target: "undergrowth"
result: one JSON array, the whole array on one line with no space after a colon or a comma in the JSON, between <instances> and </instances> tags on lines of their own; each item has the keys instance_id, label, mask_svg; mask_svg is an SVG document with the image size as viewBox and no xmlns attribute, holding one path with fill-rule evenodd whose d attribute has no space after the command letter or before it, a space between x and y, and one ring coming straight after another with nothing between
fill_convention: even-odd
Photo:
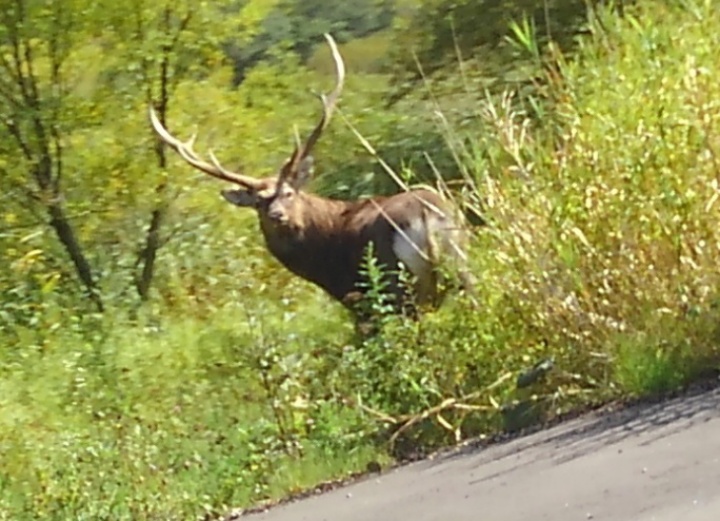
<instances>
[{"instance_id":1,"label":"undergrowth","mask_svg":"<svg viewBox=\"0 0 720 521\"><path fill-rule=\"evenodd\" d=\"M323 295L269 264L257 243L243 243L247 258L233 262L226 277L203 277L202 265L219 262L207 251L230 243L203 223L200 232L217 235L192 251L169 245L164 252L171 314L155 303L129 315L121 308L104 316L63 317L62 298L47 291L42 302L17 320L0 357L0 519L189 519L218 517L229 509L279 497L329 479L426 452L471 437L524 426L582 406L615 398L666 392L718 366L718 258L720 254L718 133L720 124L719 50L716 38L720 15L710 1L640 2L622 17L600 10L573 58L532 48L532 26L517 24L518 52L531 52L541 73L534 98L517 99L512 93L467 107L473 121L457 129L448 119L444 128L464 186L452 193L488 223L475 232L469 258L478 286L474 299L451 295L443 307L415 322L390 314L379 293L368 303L380 318L378 333L362 341L355 337L347 316Z\"/></svg>"}]
</instances>

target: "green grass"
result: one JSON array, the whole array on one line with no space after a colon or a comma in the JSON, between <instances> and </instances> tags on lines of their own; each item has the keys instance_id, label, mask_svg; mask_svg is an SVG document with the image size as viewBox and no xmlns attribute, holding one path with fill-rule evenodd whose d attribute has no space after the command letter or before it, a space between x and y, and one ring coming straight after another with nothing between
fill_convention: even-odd
<instances>
[{"instance_id":1,"label":"green grass","mask_svg":"<svg viewBox=\"0 0 720 521\"><path fill-rule=\"evenodd\" d=\"M609 399L664 393L719 367L718 297L720 245L719 165L720 97L718 33L720 14L709 2L641 2L622 20L603 12L575 57L545 56L545 86L533 103L518 103L510 96L473 106L473 128L449 128L466 139L450 138L467 178L468 203L479 205L490 226L477 230L471 250L471 266L478 279L478 306L457 296L417 323L385 316L380 335L359 344L344 312L324 295L270 263L257 240L239 239L255 233L246 216L202 216L202 191L185 202L195 224L164 249L158 296L131 320L120 296L114 309L102 318L67 312L66 298L50 289L32 301L33 272L9 296L3 317L15 317L0 357L0 519L194 519L286 495L328 479L454 443L461 439L516 426L511 411L531 410L536 420ZM552 361L542 371L530 369L542 361ZM520 375L534 383L517 389Z\"/></svg>"},{"instance_id":2,"label":"green grass","mask_svg":"<svg viewBox=\"0 0 720 521\"><path fill-rule=\"evenodd\" d=\"M308 487L327 476L357 471L378 456L367 442L353 440L352 426L358 422L356 413L347 413L330 403L303 405L314 372L323 370L323 358L310 360L310 351L322 351L331 337L319 327L299 341L289 341L291 324L257 318L255 327L273 329L270 335L253 330L250 322L238 319L244 312L241 305L218 311L211 320L177 322L160 332L149 326L114 324L113 333L102 340L71 333L59 334L47 351L24 350L4 367L0 393L0 446L2 450L0 509L16 520L25 517L142 519L161 515L169 519L188 519L204 509L237 506ZM343 330L338 324L331 336Z\"/></svg>"}]
</instances>

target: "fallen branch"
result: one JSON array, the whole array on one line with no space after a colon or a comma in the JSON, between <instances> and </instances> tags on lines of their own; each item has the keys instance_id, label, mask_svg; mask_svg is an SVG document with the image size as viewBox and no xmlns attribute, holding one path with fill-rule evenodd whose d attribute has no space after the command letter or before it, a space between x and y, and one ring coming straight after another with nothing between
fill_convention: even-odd
<instances>
[{"instance_id":1,"label":"fallen branch","mask_svg":"<svg viewBox=\"0 0 720 521\"><path fill-rule=\"evenodd\" d=\"M393 447L399 436L413 426L429 418L433 418L441 427L453 433L457 443L461 441L460 427L468 413L481 411L489 412L498 411L498 403L490 397L486 397L491 405L468 403L486 395L513 377L514 373L508 372L499 377L496 381L480 390L455 398L445 398L438 404L417 414L409 414L395 417L374 409L362 403L358 400L351 399L347 400L349 404L359 408L379 420L392 425L399 426L389 439L389 446ZM450 410L461 411L463 416L455 427L441 414Z\"/></svg>"}]
</instances>

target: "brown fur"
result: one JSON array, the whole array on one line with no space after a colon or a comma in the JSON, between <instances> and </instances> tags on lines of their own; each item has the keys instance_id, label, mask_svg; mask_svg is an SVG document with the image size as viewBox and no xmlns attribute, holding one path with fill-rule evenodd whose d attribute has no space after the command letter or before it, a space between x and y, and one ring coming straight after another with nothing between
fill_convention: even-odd
<instances>
[{"instance_id":1,"label":"brown fur","mask_svg":"<svg viewBox=\"0 0 720 521\"><path fill-rule=\"evenodd\" d=\"M365 250L371 242L379 264L390 270L397 269L400 261L393 249L393 241L398 233L395 228L407 229L412 219L422 219L425 211L423 200L441 209L444 205L437 195L426 190L400 194L389 198L377 198L348 202L324 199L310 194L299 192L298 216L291 223L302 223L301 229L268 224L266 219L261 216L261 227L269 251L288 269L297 275L321 287L334 298L347 304L347 298L354 292L364 293L359 288L361 265ZM400 294L400 288L393 288L393 292ZM427 299L427 295L420 295L420 299Z\"/></svg>"},{"instance_id":2,"label":"brown fur","mask_svg":"<svg viewBox=\"0 0 720 521\"><path fill-rule=\"evenodd\" d=\"M217 178L234 183L240 188L222 191L226 200L236 206L254 208L258 215L261 229L269 252L290 271L318 286L361 318L365 313L361 302L366 289L362 283L362 263L367 246L371 244L379 265L385 268L388 290L395 295L395 308L399 310L415 303L438 303L438 267L442 260L463 261L464 232L451 216L449 208L438 194L426 189L417 189L392 196L350 201L332 200L301 191L312 175L313 161L310 152L329 120L342 89L345 69L334 39L326 35L337 68L337 85L328 97L321 96L323 107L322 117L304 145L298 145L277 176L259 179L226 170L211 153L211 162L204 161L192 150L193 138L186 142L181 142L167 131L151 107L150 120L159 137L192 166ZM408 299L408 291L400 282L397 270L402 262L414 276L414 301ZM461 269L461 280L465 287L471 286L470 275Z\"/></svg>"},{"instance_id":3,"label":"brown fur","mask_svg":"<svg viewBox=\"0 0 720 521\"><path fill-rule=\"evenodd\" d=\"M413 294L418 303L437 303L437 265L444 255L462 263L464 233L449 215L448 206L436 193L426 189L419 189L391 196L351 201L332 200L308 193L290 185L285 185L278 190L274 179L264 179L262 189L249 193L244 189L223 191L224 198L239 206L252 206L258 212L261 230L270 253L290 271L316 285L357 314L363 314L357 304L366 291L362 286L362 260L370 242L379 264L386 268L390 292L396 295L396 306L398 310L409 304L407 290L401 286L395 271L401 262L394 245L414 224L422 229L428 238L426 247L418 243L426 258L417 253L421 269L412 273L416 278ZM461 271L463 286L469 286L469 275ZM441 245L433 250L432 244Z\"/></svg>"}]
</instances>

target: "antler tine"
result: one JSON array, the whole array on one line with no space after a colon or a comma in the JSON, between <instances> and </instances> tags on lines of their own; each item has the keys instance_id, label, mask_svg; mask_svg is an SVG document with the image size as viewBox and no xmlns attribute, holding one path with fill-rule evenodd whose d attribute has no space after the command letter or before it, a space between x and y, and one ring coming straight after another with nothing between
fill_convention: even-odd
<instances>
[{"instance_id":1,"label":"antler tine","mask_svg":"<svg viewBox=\"0 0 720 521\"><path fill-rule=\"evenodd\" d=\"M188 163L192 166L216 178L238 184L247 188L258 188L261 182L254 178L230 171L221 166L219 162L212 152L210 152L212 163L209 163L203 160L194 152L193 147L197 134L193 134L188 140L184 142L175 137L163 126L151 105L149 108L149 115L152 126L162 141L173 149Z\"/></svg>"},{"instance_id":2,"label":"antler tine","mask_svg":"<svg viewBox=\"0 0 720 521\"><path fill-rule=\"evenodd\" d=\"M237 178L238 174L234 172L228 170L224 167L222 165L217 158L212 150L208 150L208 154L213 164L222 174L228 178ZM252 178L253 186L258 186L262 183ZM244 178L247 176L241 176Z\"/></svg>"},{"instance_id":3,"label":"antler tine","mask_svg":"<svg viewBox=\"0 0 720 521\"><path fill-rule=\"evenodd\" d=\"M336 43L331 35L326 33L325 37L330 47L332 56L336 67L336 83L335 87L328 97L323 94L318 96L323 106L322 114L320 120L306 141L304 145L296 146L294 151L290 158L281 171L279 181L281 183L289 176L295 172L300 161L309 155L330 120L343 88L345 75L345 66L343 60Z\"/></svg>"},{"instance_id":4,"label":"antler tine","mask_svg":"<svg viewBox=\"0 0 720 521\"><path fill-rule=\"evenodd\" d=\"M336 67L336 86L327 98L324 94L320 94L319 97L323 105L323 111L321 119L309 137L304 146L300 155L301 158L307 157L324 129L329 123L334 110L344 85L345 71L344 63L337 46L333 38L328 34L324 35L331 49L332 56Z\"/></svg>"}]
</instances>

